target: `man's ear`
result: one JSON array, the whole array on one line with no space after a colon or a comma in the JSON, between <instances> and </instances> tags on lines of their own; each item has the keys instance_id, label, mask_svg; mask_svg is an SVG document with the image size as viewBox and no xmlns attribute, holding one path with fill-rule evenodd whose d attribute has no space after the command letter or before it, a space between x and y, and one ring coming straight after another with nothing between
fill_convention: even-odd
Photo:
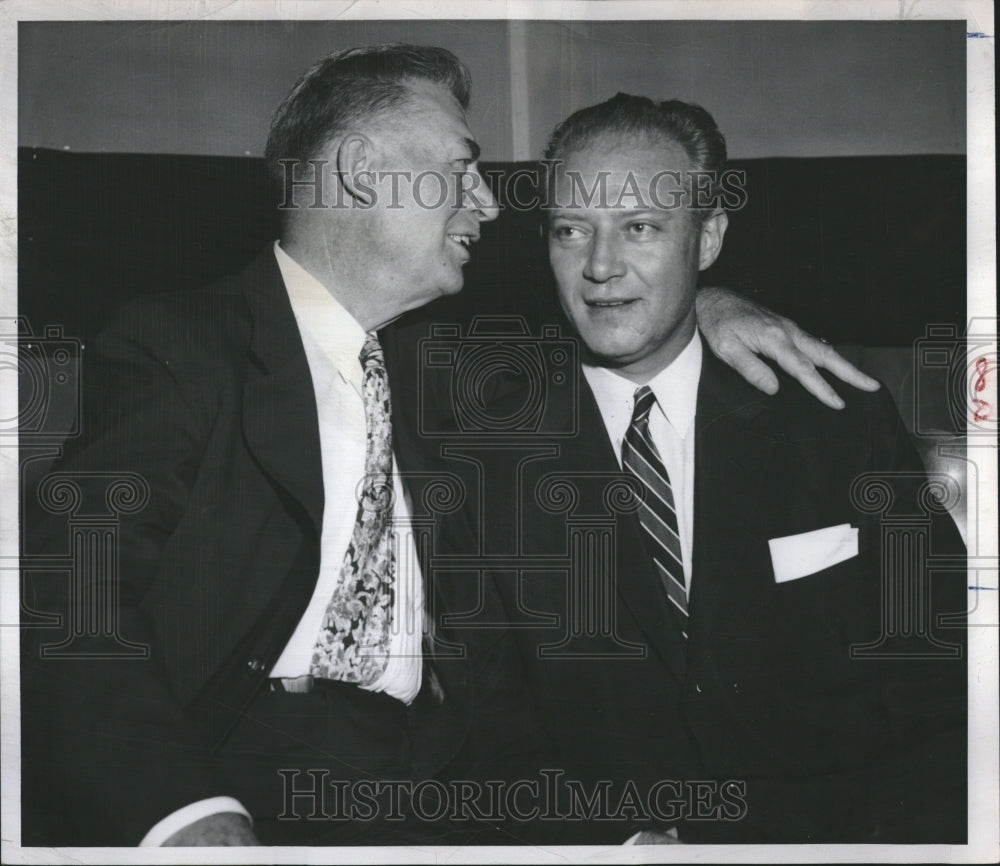
<instances>
[{"instance_id":1,"label":"man's ear","mask_svg":"<svg viewBox=\"0 0 1000 866\"><path fill-rule=\"evenodd\" d=\"M350 133L342 139L337 149L337 174L347 196L355 200L357 204L369 207L375 202L375 173L374 169L375 149L373 142L362 133Z\"/></svg>"},{"instance_id":2,"label":"man's ear","mask_svg":"<svg viewBox=\"0 0 1000 866\"><path fill-rule=\"evenodd\" d=\"M724 236L728 225L728 217L725 211L718 209L704 223L701 230L699 252L699 270L704 270L711 266L717 259L722 249Z\"/></svg>"}]
</instances>

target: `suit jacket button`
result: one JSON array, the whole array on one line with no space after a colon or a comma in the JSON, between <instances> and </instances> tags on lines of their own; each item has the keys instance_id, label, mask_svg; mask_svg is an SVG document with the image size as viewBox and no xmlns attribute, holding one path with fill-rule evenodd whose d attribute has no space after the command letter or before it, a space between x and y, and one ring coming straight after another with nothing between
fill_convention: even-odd
<instances>
[{"instance_id":1,"label":"suit jacket button","mask_svg":"<svg viewBox=\"0 0 1000 866\"><path fill-rule=\"evenodd\" d=\"M702 693L702 688L700 683L696 683L695 685L695 689L698 693Z\"/></svg>"},{"instance_id":2,"label":"suit jacket button","mask_svg":"<svg viewBox=\"0 0 1000 866\"><path fill-rule=\"evenodd\" d=\"M264 668L263 658L256 656L247 661L247 668L249 673L255 674L260 672Z\"/></svg>"}]
</instances>

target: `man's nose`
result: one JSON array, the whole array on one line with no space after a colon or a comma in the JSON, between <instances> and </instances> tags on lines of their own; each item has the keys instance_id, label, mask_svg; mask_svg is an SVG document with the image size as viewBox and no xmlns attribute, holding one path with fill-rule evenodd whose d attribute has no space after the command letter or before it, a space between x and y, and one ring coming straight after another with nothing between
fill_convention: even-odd
<instances>
[{"instance_id":1,"label":"man's nose","mask_svg":"<svg viewBox=\"0 0 1000 866\"><path fill-rule=\"evenodd\" d=\"M464 192L463 199L463 206L471 210L479 221L491 221L497 218L499 211L499 207L487 181L477 167L469 169L468 176L463 185Z\"/></svg>"},{"instance_id":2,"label":"man's nose","mask_svg":"<svg viewBox=\"0 0 1000 866\"><path fill-rule=\"evenodd\" d=\"M603 283L613 278L622 276L625 272L624 258L622 254L620 243L613 233L598 231L593 237L585 265L583 274L585 278L594 282Z\"/></svg>"}]
</instances>

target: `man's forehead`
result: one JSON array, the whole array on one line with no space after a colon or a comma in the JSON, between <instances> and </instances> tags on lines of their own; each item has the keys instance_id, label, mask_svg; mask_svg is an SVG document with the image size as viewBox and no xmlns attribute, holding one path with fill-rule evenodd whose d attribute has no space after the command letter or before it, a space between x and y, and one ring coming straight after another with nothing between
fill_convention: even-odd
<instances>
[{"instance_id":1,"label":"man's forehead","mask_svg":"<svg viewBox=\"0 0 1000 866\"><path fill-rule=\"evenodd\" d=\"M682 193L688 185L691 161L684 149L672 142L660 142L655 144L619 143L612 147L600 143L567 151L555 167L555 200L550 217L580 215L587 211L600 210L615 218L624 218L644 214L662 214L675 209Z\"/></svg>"},{"instance_id":2,"label":"man's forehead","mask_svg":"<svg viewBox=\"0 0 1000 866\"><path fill-rule=\"evenodd\" d=\"M632 206L612 200L606 202L574 203L565 203L561 206L554 206L546 210L549 221L558 220L589 222L596 219L617 223L625 223L639 219L654 219L670 216L673 211L667 208L651 206Z\"/></svg>"},{"instance_id":3,"label":"man's forehead","mask_svg":"<svg viewBox=\"0 0 1000 866\"><path fill-rule=\"evenodd\" d=\"M565 149L550 167L551 198L547 207L549 219L627 221L645 216L671 218L687 204L695 167L689 154L681 144L663 136L608 134L593 137Z\"/></svg>"},{"instance_id":4,"label":"man's forehead","mask_svg":"<svg viewBox=\"0 0 1000 866\"><path fill-rule=\"evenodd\" d=\"M565 151L558 160L556 166L557 176L587 175L593 177L601 176L621 182L633 177L649 180L666 172L686 172L692 168L691 160L684 148L676 142L664 139L602 137Z\"/></svg>"}]
</instances>

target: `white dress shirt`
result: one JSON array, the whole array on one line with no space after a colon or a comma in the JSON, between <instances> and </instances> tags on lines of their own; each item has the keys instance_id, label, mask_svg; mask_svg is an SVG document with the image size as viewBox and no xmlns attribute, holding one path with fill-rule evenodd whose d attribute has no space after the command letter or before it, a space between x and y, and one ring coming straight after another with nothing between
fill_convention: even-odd
<instances>
[{"instance_id":1,"label":"white dress shirt","mask_svg":"<svg viewBox=\"0 0 1000 866\"><path fill-rule=\"evenodd\" d=\"M274 251L303 342L315 394L319 424L324 495L319 574L314 593L290 639L270 673L270 678L295 678L309 673L313 650L328 605L338 582L357 516L359 488L365 473L366 424L362 394L362 369L359 357L366 335L360 324L337 302L332 294L275 243ZM409 509L394 457L394 490L393 525L397 540L396 577L389 654L386 669L374 683L360 688L383 692L408 704L415 698L421 687L422 664L423 586L411 526ZM200 819L226 811L250 816L240 802L230 797L216 797L189 804L158 822L143 839L140 846L159 846L178 831Z\"/></svg>"},{"instance_id":2,"label":"white dress shirt","mask_svg":"<svg viewBox=\"0 0 1000 866\"><path fill-rule=\"evenodd\" d=\"M359 357L366 335L363 329L337 301L330 292L275 244L275 253L302 338L316 396L322 457L324 500L320 571L314 593L296 629L270 674L271 678L292 678L308 674L316 640L340 573L356 522L360 484L365 474L366 423L362 395L362 369ZM388 664L382 675L367 690L384 692L408 704L416 697L421 685L422 659L421 651L423 599L422 584L406 499L394 457L394 501L393 526L397 539L396 577Z\"/></svg>"},{"instance_id":3,"label":"white dress shirt","mask_svg":"<svg viewBox=\"0 0 1000 866\"><path fill-rule=\"evenodd\" d=\"M649 415L649 433L669 476L677 516L686 588L690 596L693 554L695 418L703 352L700 336L696 330L694 337L670 365L658 373L647 383L657 399ZM610 441L620 465L622 444L631 421L637 384L608 368L583 365L583 371L597 402Z\"/></svg>"}]
</instances>

